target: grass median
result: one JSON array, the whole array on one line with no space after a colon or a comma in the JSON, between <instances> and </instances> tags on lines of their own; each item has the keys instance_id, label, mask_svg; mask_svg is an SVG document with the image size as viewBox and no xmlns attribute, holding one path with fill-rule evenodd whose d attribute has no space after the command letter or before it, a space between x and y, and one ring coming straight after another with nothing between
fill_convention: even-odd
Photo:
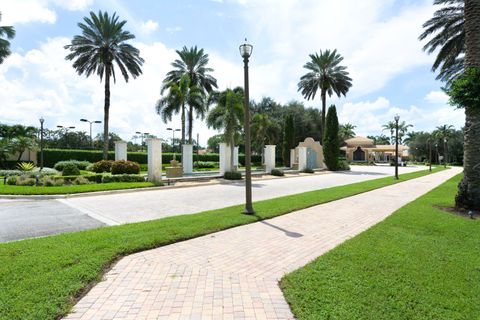
<instances>
[{"instance_id":1,"label":"grass median","mask_svg":"<svg viewBox=\"0 0 480 320\"><path fill-rule=\"evenodd\" d=\"M45 195L68 194L102 191L115 190L130 189L152 187L156 185L151 182L128 182L92 184L76 185L54 186L20 186L4 185L3 180L0 183L0 195Z\"/></svg>"},{"instance_id":2,"label":"grass median","mask_svg":"<svg viewBox=\"0 0 480 320\"><path fill-rule=\"evenodd\" d=\"M442 211L438 207L453 207L454 198L461 175L455 177L428 193L398 210L392 215L382 222L318 258L306 266L284 277L281 282L281 287L297 319L478 319L480 312L478 300L480 293L480 220L471 220Z\"/></svg>"},{"instance_id":3,"label":"grass median","mask_svg":"<svg viewBox=\"0 0 480 320\"><path fill-rule=\"evenodd\" d=\"M262 219L267 219L301 209L350 196L407 180L423 176L430 173L426 170L401 175L399 180L394 180L391 176L378 179L256 202L255 207L257 215L253 216L241 214L243 206L235 206L189 215L177 216L151 221L97 229L42 238L0 244L0 319L54 319L66 314L77 298L93 283L100 279L105 269L118 258L133 253L200 236L233 227L255 222ZM439 168L434 171L443 170Z\"/></svg>"}]
</instances>

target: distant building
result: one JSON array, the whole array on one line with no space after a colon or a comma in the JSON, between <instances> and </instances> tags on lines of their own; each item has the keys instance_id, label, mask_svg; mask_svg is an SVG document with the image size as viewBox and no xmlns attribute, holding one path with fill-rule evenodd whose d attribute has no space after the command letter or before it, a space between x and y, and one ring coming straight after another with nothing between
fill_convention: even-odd
<instances>
[{"instance_id":1,"label":"distant building","mask_svg":"<svg viewBox=\"0 0 480 320\"><path fill-rule=\"evenodd\" d=\"M342 147L341 150L344 150L346 154L346 158L348 162L372 162L387 163L394 159L395 153L395 145L375 145L372 139L370 139L363 137L358 136L353 138L345 140L346 146ZM408 146L399 145L398 148L400 157L408 157Z\"/></svg>"}]
</instances>

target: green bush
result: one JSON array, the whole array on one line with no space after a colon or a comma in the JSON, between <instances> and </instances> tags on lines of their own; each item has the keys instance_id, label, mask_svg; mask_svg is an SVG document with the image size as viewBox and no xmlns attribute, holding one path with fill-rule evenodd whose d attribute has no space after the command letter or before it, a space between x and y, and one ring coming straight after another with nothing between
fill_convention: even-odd
<instances>
[{"instance_id":1,"label":"green bush","mask_svg":"<svg viewBox=\"0 0 480 320\"><path fill-rule=\"evenodd\" d=\"M88 161L69 160L67 161L60 161L55 164L54 169L58 171L63 171L64 166L67 164L72 163L76 165L78 169L82 170L86 170L86 168L92 164Z\"/></svg>"},{"instance_id":2,"label":"green bush","mask_svg":"<svg viewBox=\"0 0 480 320\"><path fill-rule=\"evenodd\" d=\"M218 167L218 162L208 161L197 161L199 162L194 162L194 168L214 168Z\"/></svg>"},{"instance_id":3,"label":"green bush","mask_svg":"<svg viewBox=\"0 0 480 320\"><path fill-rule=\"evenodd\" d=\"M36 184L36 180L37 179L24 176L19 176L16 181L16 185L21 186L33 186Z\"/></svg>"},{"instance_id":4,"label":"green bush","mask_svg":"<svg viewBox=\"0 0 480 320\"><path fill-rule=\"evenodd\" d=\"M310 168L306 168L301 172L306 173L313 174L314 172L314 170Z\"/></svg>"},{"instance_id":5,"label":"green bush","mask_svg":"<svg viewBox=\"0 0 480 320\"><path fill-rule=\"evenodd\" d=\"M140 171L148 171L148 164L140 164ZM164 165L162 162L162 166Z\"/></svg>"},{"instance_id":6,"label":"green bush","mask_svg":"<svg viewBox=\"0 0 480 320\"><path fill-rule=\"evenodd\" d=\"M110 160L101 160L93 164L92 171L96 173L110 172L111 170L112 165L114 161Z\"/></svg>"},{"instance_id":7,"label":"green bush","mask_svg":"<svg viewBox=\"0 0 480 320\"><path fill-rule=\"evenodd\" d=\"M77 178L72 181L72 184L76 185L80 185L89 184L91 183L86 177L82 176L78 176Z\"/></svg>"},{"instance_id":8,"label":"green bush","mask_svg":"<svg viewBox=\"0 0 480 320\"><path fill-rule=\"evenodd\" d=\"M276 176L284 176L284 172L282 170L278 169L272 169L271 171L271 175Z\"/></svg>"},{"instance_id":9,"label":"green bush","mask_svg":"<svg viewBox=\"0 0 480 320\"><path fill-rule=\"evenodd\" d=\"M138 163L131 161L124 160L120 160L112 163L111 168L111 172L113 175L122 174L139 174L140 172L140 166Z\"/></svg>"},{"instance_id":10,"label":"green bush","mask_svg":"<svg viewBox=\"0 0 480 320\"><path fill-rule=\"evenodd\" d=\"M80 171L78 167L73 163L68 163L63 166L62 175L65 176L80 175Z\"/></svg>"},{"instance_id":11,"label":"green bush","mask_svg":"<svg viewBox=\"0 0 480 320\"><path fill-rule=\"evenodd\" d=\"M241 172L237 171L229 171L224 173L224 179L231 180L240 180L242 179L242 175Z\"/></svg>"},{"instance_id":12,"label":"green bush","mask_svg":"<svg viewBox=\"0 0 480 320\"><path fill-rule=\"evenodd\" d=\"M66 180L65 180L60 177L61 178L51 177L45 177L39 181L44 186L50 187L51 186L60 186L64 185Z\"/></svg>"},{"instance_id":13,"label":"green bush","mask_svg":"<svg viewBox=\"0 0 480 320\"><path fill-rule=\"evenodd\" d=\"M16 185L18 176L8 176L7 180L6 181L7 185Z\"/></svg>"},{"instance_id":14,"label":"green bush","mask_svg":"<svg viewBox=\"0 0 480 320\"><path fill-rule=\"evenodd\" d=\"M24 172L20 170L0 170L0 176L4 177L17 176L24 174Z\"/></svg>"},{"instance_id":15,"label":"green bush","mask_svg":"<svg viewBox=\"0 0 480 320\"><path fill-rule=\"evenodd\" d=\"M337 114L335 105L331 105L328 110L326 118L325 130L323 142L324 160L326 165L329 170L334 171L338 170L340 152L339 131L339 126Z\"/></svg>"},{"instance_id":16,"label":"green bush","mask_svg":"<svg viewBox=\"0 0 480 320\"><path fill-rule=\"evenodd\" d=\"M337 170L343 171L347 171L351 169L347 161L341 160L343 161L339 161Z\"/></svg>"},{"instance_id":17,"label":"green bush","mask_svg":"<svg viewBox=\"0 0 480 320\"><path fill-rule=\"evenodd\" d=\"M124 174L120 175L107 175L103 176L103 180L102 181L103 183L122 182L145 182L145 180L144 176L140 175L130 174Z\"/></svg>"}]
</instances>

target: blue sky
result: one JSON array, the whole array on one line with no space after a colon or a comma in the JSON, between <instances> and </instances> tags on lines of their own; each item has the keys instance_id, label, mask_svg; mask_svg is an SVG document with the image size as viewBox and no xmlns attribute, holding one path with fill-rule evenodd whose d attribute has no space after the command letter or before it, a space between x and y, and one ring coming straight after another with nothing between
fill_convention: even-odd
<instances>
[{"instance_id":1,"label":"blue sky","mask_svg":"<svg viewBox=\"0 0 480 320\"><path fill-rule=\"evenodd\" d=\"M149 132L168 139L167 127L180 125L179 118L174 118L173 123L164 124L154 112L155 101L159 98L160 84L176 55L175 50L185 46L199 45L210 54L210 62L221 89L243 84L242 63L237 48L246 36L254 47L251 63L251 97L258 100L267 95L280 102L303 99L296 89L297 80L304 72L302 66L308 59L308 54L324 49L337 49L345 58L344 62L353 80L353 86L346 98L331 97L327 103L336 103L341 123L349 122L357 126L356 132L361 135L382 133L381 126L397 113L417 130L431 130L441 124L452 124L458 128L465 122L463 112L448 106L447 99L430 68L434 57L426 55L421 49L423 45L417 39L423 22L432 16L435 9L431 0L362 0L288 0L278 1L222 0L170 1L20 0L16 1L0 0L1 24L14 24L18 33L12 44L13 54L0 67L0 122L37 125L39 116L44 116L48 127L54 127L58 124L76 126L80 131L89 129L78 120L82 117L100 121L103 117L103 89L97 77L86 78L76 75L70 62L63 60L67 52L62 48L79 30L76 24L91 11L106 10L117 13L128 22L126 28L137 36L134 42L146 61L143 75L127 84L120 79L112 89L111 130L118 133L125 139L130 139L135 131ZM200 133L201 143L216 132L207 128L200 120L195 120L194 131ZM307 106L320 107L319 97L312 101L305 101Z\"/></svg>"}]
</instances>

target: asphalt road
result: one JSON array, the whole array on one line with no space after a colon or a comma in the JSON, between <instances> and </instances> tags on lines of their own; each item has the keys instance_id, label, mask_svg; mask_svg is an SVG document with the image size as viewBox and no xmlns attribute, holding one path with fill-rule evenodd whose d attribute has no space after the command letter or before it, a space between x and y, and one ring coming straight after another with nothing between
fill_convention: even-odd
<instances>
[{"instance_id":1,"label":"asphalt road","mask_svg":"<svg viewBox=\"0 0 480 320\"><path fill-rule=\"evenodd\" d=\"M220 184L182 188L102 195L75 197L63 199L43 200L0 200L0 242L4 242L95 228L105 226L151 220L175 215L195 213L244 203L244 184L240 182L232 184ZM393 174L392 167L381 167L353 166L351 172L343 173L329 173L318 175L311 175L282 179L261 180L253 181L253 197L254 201L272 198L358 182L377 178ZM412 172L426 169L426 167L407 167L400 169L400 173Z\"/></svg>"}]
</instances>

